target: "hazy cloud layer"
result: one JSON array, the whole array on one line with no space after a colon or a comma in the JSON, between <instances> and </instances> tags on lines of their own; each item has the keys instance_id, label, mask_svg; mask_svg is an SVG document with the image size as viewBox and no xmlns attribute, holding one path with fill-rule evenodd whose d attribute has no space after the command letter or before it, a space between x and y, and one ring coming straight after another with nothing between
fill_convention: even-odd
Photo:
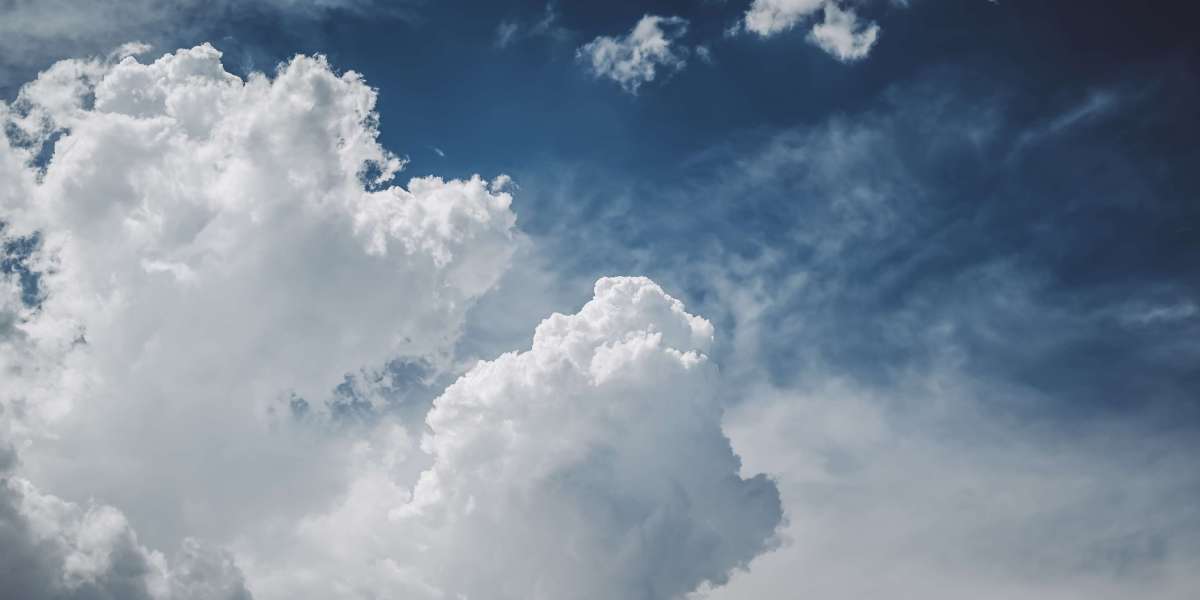
<instances>
[{"instance_id":1,"label":"hazy cloud layer","mask_svg":"<svg viewBox=\"0 0 1200 600\"><path fill-rule=\"evenodd\" d=\"M3 277L3 430L20 474L6 480L3 528L13 541L2 568L37 565L22 582L31 597L244 598L374 597L380 593L436 598L449 594L501 598L664 598L681 596L707 581L717 584L771 545L782 514L775 484L760 475L746 480L721 428L717 370L707 356L714 330L647 279L603 279L578 315L554 315L538 327L531 350L478 364L434 401L423 441L412 424L385 414L358 427L337 424L346 400L369 410L400 382L404 360L436 373L454 370L450 355L473 301L496 284L518 244L505 180L416 178L403 187L390 182L403 163L379 146L374 92L354 73L336 74L322 58L296 57L273 75L232 76L213 47L204 44L143 63L132 57L61 61L1 108L10 133L3 141L5 239L29 247L13 260L37 276L32 290L13 268ZM87 508L39 491L31 481L72 499L100 498ZM181 547L173 560L147 547ZM141 523L149 542L136 535L128 519Z\"/></svg>"},{"instance_id":2,"label":"hazy cloud layer","mask_svg":"<svg viewBox=\"0 0 1200 600\"><path fill-rule=\"evenodd\" d=\"M199 600L551 599L1040 598L1055 600L1188 599L1200 583L1199 445L1200 303L1196 148L1194 41L1174 34L1182 9L1075 14L1051 4L745 0L695 3L677 17L654 17L602 4L426 6L431 27L411 27L344 2L168 3L127 19L131 30L192 37L219 15L257 15L231 39L165 54L122 38L49 67L0 106L0 580L20 598ZM273 57L297 47L331 54L289 58L268 74L247 74L246 43ZM386 142L460 178L409 177ZM692 51L709 63L661 87ZM80 49L107 36L76 23ZM604 49L601 74L579 42ZM871 20L903 8L884 34ZM864 60L886 38L889 55Z\"/></svg>"},{"instance_id":3,"label":"hazy cloud layer","mask_svg":"<svg viewBox=\"0 0 1200 600\"><path fill-rule=\"evenodd\" d=\"M94 599L131 600L247 600L251 599L241 572L227 553L207 547L192 538L184 540L178 554L170 559L141 545L123 514L111 506L97 505L82 507L41 492L26 479L3 477L0 481L0 567L6 596L28 600L90 600Z\"/></svg>"}]
</instances>

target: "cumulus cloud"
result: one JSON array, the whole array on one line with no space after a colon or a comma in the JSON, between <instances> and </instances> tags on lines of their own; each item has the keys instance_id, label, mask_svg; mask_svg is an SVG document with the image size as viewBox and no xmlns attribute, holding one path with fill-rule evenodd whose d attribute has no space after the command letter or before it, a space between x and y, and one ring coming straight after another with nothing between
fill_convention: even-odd
<instances>
[{"instance_id":1,"label":"cumulus cloud","mask_svg":"<svg viewBox=\"0 0 1200 600\"><path fill-rule=\"evenodd\" d=\"M653 599L682 597L703 582L724 583L729 573L771 545L781 517L776 485L761 475L746 480L721 428L722 406L714 391L718 372L707 355L714 328L645 278L603 278L595 284L594 297L576 315L553 314L538 326L530 349L479 363L436 399L421 447L432 459L410 494L387 476L397 471L395 450L375 471L363 476L337 511L307 523L308 547L328 549L324 559L345 563L314 597L342 594L364 581L402 597ZM405 448L404 436L397 432L393 448ZM279 577L276 581L296 583L296 576ZM302 588L278 595L304 593Z\"/></svg>"},{"instance_id":2,"label":"cumulus cloud","mask_svg":"<svg viewBox=\"0 0 1200 600\"><path fill-rule=\"evenodd\" d=\"M876 23L863 23L852 9L840 9L833 1L824 5L824 21L814 25L808 36L808 40L839 60L845 62L860 60L867 56L877 40L880 28Z\"/></svg>"},{"instance_id":3,"label":"cumulus cloud","mask_svg":"<svg viewBox=\"0 0 1200 600\"><path fill-rule=\"evenodd\" d=\"M1190 263L1161 264L1175 249L1176 240L1121 251L1119 260L1136 264L1116 286L1108 266L1089 289L1059 284L1109 245L1107 234L1093 237L1081 230L1121 214L1130 229L1156 238L1180 219L1175 202L1147 210L1137 203L1145 189L1123 186L1149 157L1114 147L1101 133L1083 139L1055 163L1050 185L1025 173L1046 158L1026 146L1011 165L994 159L1059 119L1060 105L1039 116L1014 114L1005 87L982 86L966 72L949 71L898 86L867 110L717 146L686 170L624 189L597 185L613 174L579 171L543 187L571 203L544 244L568 277L606 266L562 259L573 252L648 272L672 289L697 290L687 305L712 319L722 333L711 355L721 364L725 397L741 400L727 411L725 430L749 473L768 472L777 480L787 517L782 549L762 555L724 587L703 592L711 599L863 597L1109 599L1143 596L1184 599L1195 593L1200 562L1200 511L1193 500L1200 487L1193 411L1200 321ZM1076 258L1060 262L1061 234L1033 239L1018 233L1029 225L1024 210L1056 232L1073 231ZM718 220L752 221L762 236L748 241L739 228L711 228L677 219L685 211L703 211ZM1101 172L1085 204L1047 209L1044 200ZM961 197L997 175L1018 183L962 213ZM1143 111L1128 110L1129 127L1147 127ZM670 236L657 235L664 222L679 228ZM1161 136L1164 121L1142 133ZM622 198L654 198L655 202L618 202Z\"/></svg>"},{"instance_id":4,"label":"cumulus cloud","mask_svg":"<svg viewBox=\"0 0 1200 600\"><path fill-rule=\"evenodd\" d=\"M823 20L813 24L806 39L840 61L849 62L863 59L867 56L877 40L880 29L876 23L861 20L853 9L843 7L838 0L754 0L741 22L745 30L761 37L770 37L790 30L819 12L823 13Z\"/></svg>"},{"instance_id":5,"label":"cumulus cloud","mask_svg":"<svg viewBox=\"0 0 1200 600\"><path fill-rule=\"evenodd\" d=\"M0 568L20 572L25 597L198 599L374 597L670 598L722 581L772 544L782 514L776 485L764 476L746 477L722 430L717 368L708 357L714 329L646 278L603 279L577 315L553 315L537 328L531 349L477 364L433 402L425 433L398 418L384 418L346 433L336 427L337 390L385 416L387 394L371 386L399 386L397 363L445 374L469 308L498 282L519 242L506 178L391 182L404 164L379 145L374 91L354 72L338 74L321 58L299 56L267 74L239 78L225 71L218 50L204 44L147 62L122 56L57 62L0 109L7 134L0 139L0 215L6 247L20 248L0 275L0 462L9 470L0 499L0 533L7 541ZM150 548L180 548L171 557Z\"/></svg>"},{"instance_id":6,"label":"cumulus cloud","mask_svg":"<svg viewBox=\"0 0 1200 600\"><path fill-rule=\"evenodd\" d=\"M218 50L204 44L143 63L134 58L63 61L23 88L13 105L0 107L7 135L0 138L0 214L6 238L38 241L23 263L38 274L35 305L24 302L19 272L1 277L0 362L6 383L0 387L0 430L22 453L22 476L65 498L96 497L121 508L157 547L200 534L228 544L339 494L352 441L293 418L293 407L308 406L320 414L345 376L403 359L441 369L461 329L465 313L507 267L516 236L506 180L414 178L405 187L391 182L403 163L379 145L374 91L355 72L336 73L322 57L295 57L271 76L235 77L224 70Z\"/></svg>"},{"instance_id":7,"label":"cumulus cloud","mask_svg":"<svg viewBox=\"0 0 1200 600\"><path fill-rule=\"evenodd\" d=\"M576 53L577 59L585 63L595 77L611 79L629 93L636 94L641 85L653 81L661 70L677 71L685 67L687 50L675 44L687 31L688 21L680 17L668 17L644 15L628 34L619 37L601 36L579 48Z\"/></svg>"}]
</instances>

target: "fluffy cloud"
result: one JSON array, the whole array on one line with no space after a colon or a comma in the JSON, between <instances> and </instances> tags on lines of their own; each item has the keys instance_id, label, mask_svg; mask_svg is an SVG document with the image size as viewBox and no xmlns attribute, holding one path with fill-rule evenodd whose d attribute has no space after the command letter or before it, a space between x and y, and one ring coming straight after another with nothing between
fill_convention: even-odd
<instances>
[{"instance_id":1,"label":"fluffy cloud","mask_svg":"<svg viewBox=\"0 0 1200 600\"><path fill-rule=\"evenodd\" d=\"M355 73L336 74L322 58L296 57L271 77L257 73L244 80L225 72L217 50L204 44L143 64L134 59L61 61L25 87L12 106L0 106L7 136L0 138L0 214L6 238L40 240L24 263L40 274L37 306L26 306L17 272L3 276L0 357L6 383L0 390L0 432L22 450L23 476L65 498L96 497L120 507L158 547L199 533L229 543L341 492L351 441L293 419L291 406L322 408L344 376L401 358L440 368L454 344L468 308L506 269L514 244L514 219L505 180L417 178L402 186L389 183L402 163L378 144L374 91Z\"/></svg>"},{"instance_id":2,"label":"fluffy cloud","mask_svg":"<svg viewBox=\"0 0 1200 600\"><path fill-rule=\"evenodd\" d=\"M876 23L861 21L853 9L841 7L838 0L754 0L741 23L745 30L763 37L769 37L790 30L819 11L823 12L823 20L813 24L807 38L812 43L844 63L859 60L867 56L877 40L880 28Z\"/></svg>"},{"instance_id":3,"label":"fluffy cloud","mask_svg":"<svg viewBox=\"0 0 1200 600\"><path fill-rule=\"evenodd\" d=\"M761 36L767 37L784 32L792 28L798 23L820 10L825 4L827 0L754 0L745 15L743 23L746 30Z\"/></svg>"},{"instance_id":4,"label":"fluffy cloud","mask_svg":"<svg viewBox=\"0 0 1200 600\"><path fill-rule=\"evenodd\" d=\"M346 562L335 570L344 577L318 583L331 589L307 592L315 597L343 595L365 580L402 597L641 599L679 598L703 582L723 583L729 573L770 545L781 516L776 485L761 475L746 480L739 476L740 465L721 429L722 408L715 392L718 373L706 355L714 329L645 278L606 278L596 282L594 298L574 315L555 314L538 325L531 349L479 363L438 397L426 421L430 431L420 445L432 458L411 494L388 479L397 469L395 450L382 454L390 459L358 484L339 510L305 526L309 547L329 549L325 560ZM307 593L302 589L279 590L280 598ZM297 582L295 575L276 577L279 582ZM397 433L396 447L404 448L403 435Z\"/></svg>"},{"instance_id":5,"label":"fluffy cloud","mask_svg":"<svg viewBox=\"0 0 1200 600\"><path fill-rule=\"evenodd\" d=\"M844 62L860 60L867 56L877 40L880 28L877 24L861 22L852 9L841 9L832 1L824 6L824 21L814 25L807 38L827 53Z\"/></svg>"},{"instance_id":6,"label":"fluffy cloud","mask_svg":"<svg viewBox=\"0 0 1200 600\"><path fill-rule=\"evenodd\" d=\"M496 28L494 45L498 48L506 48L520 41L532 38L544 37L557 42L567 42L573 34L560 23L560 17L556 5L552 2L547 2L540 17L536 21L526 22L515 20L506 20L499 23Z\"/></svg>"},{"instance_id":7,"label":"fluffy cloud","mask_svg":"<svg viewBox=\"0 0 1200 600\"><path fill-rule=\"evenodd\" d=\"M635 95L641 85L654 80L660 68L677 72L685 66L687 50L674 45L687 31L688 20L678 17L666 17L647 15L642 17L629 33L620 37L600 36L577 50L577 59L585 63L595 77L612 79L626 91Z\"/></svg>"}]
</instances>

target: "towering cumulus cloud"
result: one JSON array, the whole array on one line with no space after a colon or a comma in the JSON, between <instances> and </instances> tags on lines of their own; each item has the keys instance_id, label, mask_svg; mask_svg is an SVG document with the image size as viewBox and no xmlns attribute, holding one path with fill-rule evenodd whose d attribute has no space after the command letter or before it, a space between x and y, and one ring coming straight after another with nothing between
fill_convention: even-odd
<instances>
[{"instance_id":1,"label":"towering cumulus cloud","mask_svg":"<svg viewBox=\"0 0 1200 600\"><path fill-rule=\"evenodd\" d=\"M403 163L377 144L376 93L355 73L336 74L323 58L298 57L280 67L274 78L257 73L243 80L223 70L220 52L204 44L143 64L133 59L59 62L23 88L12 106L0 105L5 134L0 137L0 214L6 246L24 248L20 269L5 270L0 305L0 448L20 448L21 476L61 497L110 503L128 513L149 542L174 546L187 536L204 535L227 541L250 534L250 526L283 519L340 491L343 440L297 425L289 407L321 407L347 373L400 358L438 365L457 339L466 309L504 272L513 248L514 219L504 180L419 178L402 187L388 183ZM32 519L30 507L51 504L13 478L5 494L25 499L5 504L12 528ZM63 522L92 523L71 511L37 512ZM41 275L22 279L18 270Z\"/></svg>"},{"instance_id":2,"label":"towering cumulus cloud","mask_svg":"<svg viewBox=\"0 0 1200 600\"><path fill-rule=\"evenodd\" d=\"M714 392L717 370L705 355L714 334L711 326L646 278L605 278L595 284L595 296L575 315L554 314L538 326L530 349L478 364L444 392L427 418L429 432L421 445L433 458L410 495L369 477L339 512L310 524L310 543L330 549L326 560L347 560L342 588L335 580L325 598L368 580L387 581L393 597L425 597L506 599L649 600L681 597L706 581L719 583L770 544L782 514L775 484L763 476L740 478L740 464L721 428L721 406ZM349 534L355 544L339 544Z\"/></svg>"}]
</instances>

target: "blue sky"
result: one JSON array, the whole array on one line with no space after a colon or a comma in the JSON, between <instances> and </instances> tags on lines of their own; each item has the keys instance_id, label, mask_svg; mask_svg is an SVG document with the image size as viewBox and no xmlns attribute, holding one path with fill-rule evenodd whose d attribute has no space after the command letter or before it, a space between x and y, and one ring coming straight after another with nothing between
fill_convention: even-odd
<instances>
[{"instance_id":1,"label":"blue sky","mask_svg":"<svg viewBox=\"0 0 1200 600\"><path fill-rule=\"evenodd\" d=\"M1054 3L1008 0L708 0L583 3L342 0L233 2L56 2L0 7L0 112L7 135L0 188L5 302L0 302L0 364L16 376L0 401L0 466L9 471L0 519L16 551L0 554L0 566L37 563L22 587L30 597L278 598L504 597L771 598L942 597L1185 598L1200 585L1200 512L1196 509L1200 373L1200 49L1187 3ZM77 555L136 557L132 583L111 559L79 571ZM590 385L542 368L558 360L591 374ZM510 539L527 553L498 559L497 539ZM119 515L120 527L94 523L98 505ZM366 177L401 162L396 179L366 182ZM53 526L35 517L63 501ZM91 529L111 547L88 551ZM38 555L39 534L59 545Z\"/></svg>"}]
</instances>

